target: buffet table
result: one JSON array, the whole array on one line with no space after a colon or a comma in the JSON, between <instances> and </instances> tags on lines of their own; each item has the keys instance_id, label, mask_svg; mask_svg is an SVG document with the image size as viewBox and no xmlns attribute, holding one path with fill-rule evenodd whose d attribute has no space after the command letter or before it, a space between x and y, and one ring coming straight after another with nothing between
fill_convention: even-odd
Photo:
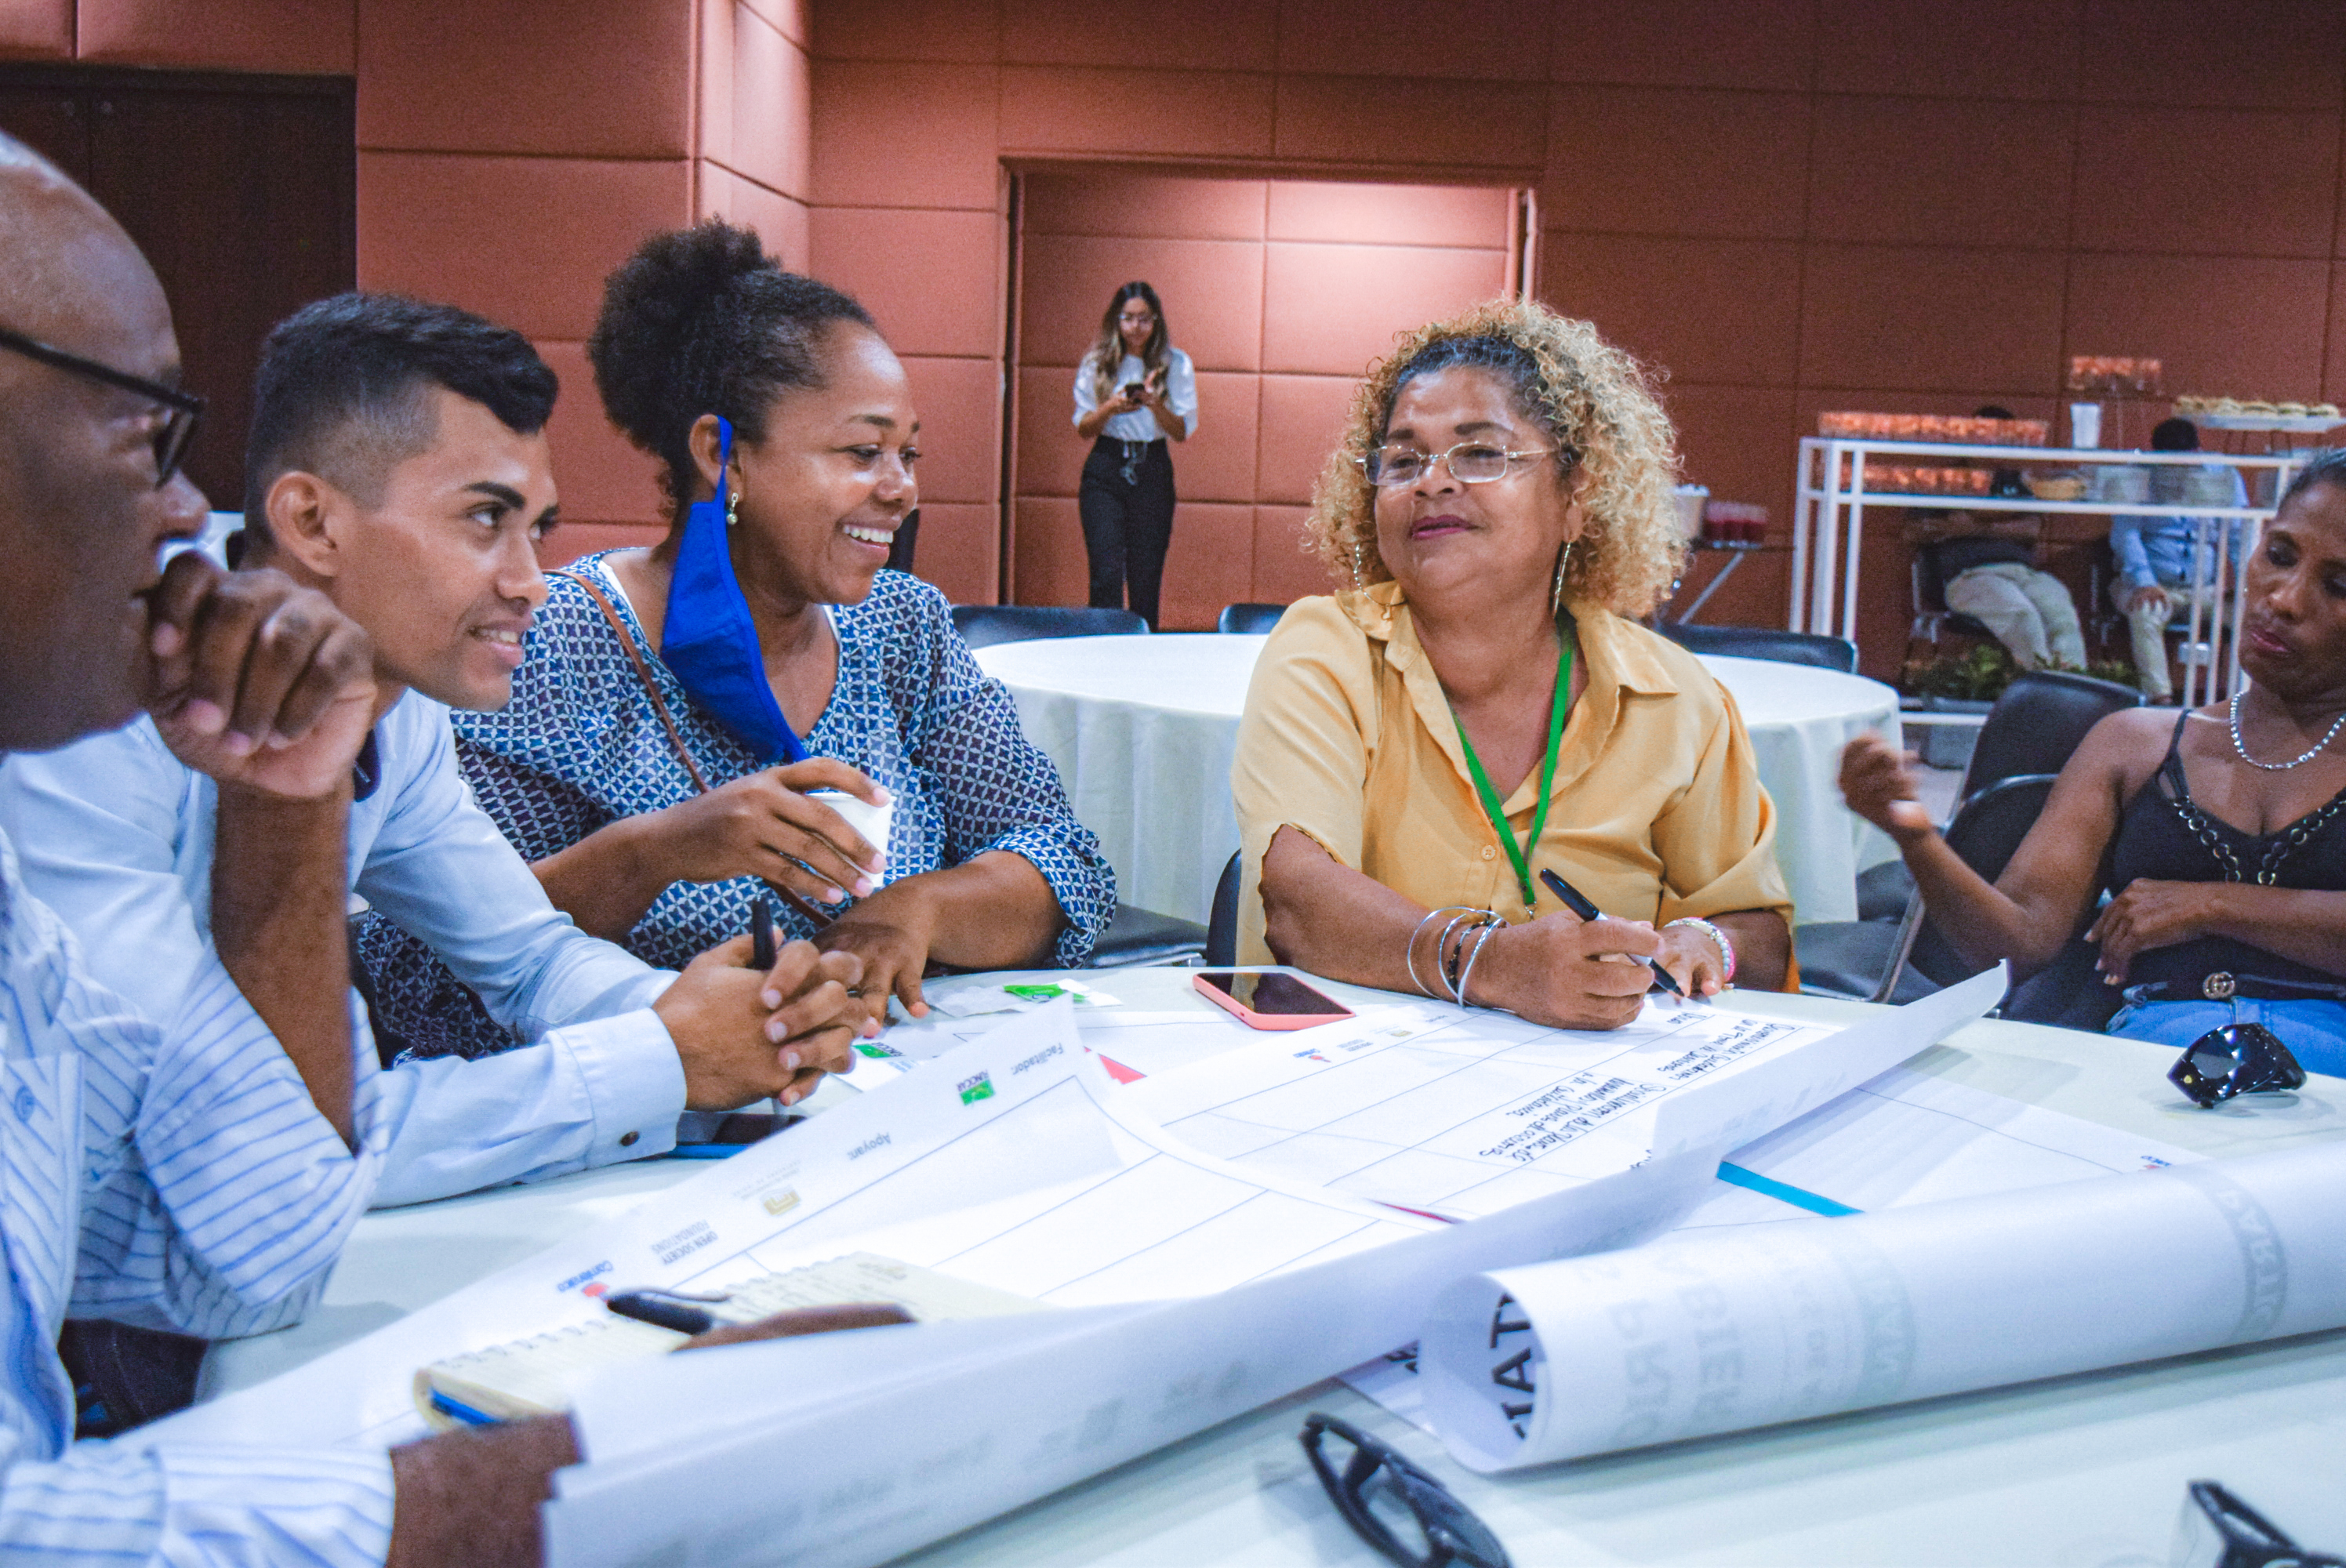
<instances>
[{"instance_id":1,"label":"buffet table","mask_svg":"<svg viewBox=\"0 0 2346 1568\"><path fill-rule=\"evenodd\" d=\"M1011 689L1026 735L1058 766L1078 819L1098 835L1126 903L1203 922L1220 871L1239 843L1228 783L1239 718L1264 637L1208 634L1068 638L998 644L975 651L979 664ZM1841 748L1862 731L1899 738L1897 694L1886 685L1841 672L1768 661L1703 656L1703 661L1736 698L1752 738L1760 777L1778 809L1777 850L1801 923L1856 919L1856 873L1895 856L1888 839L1844 809L1836 785Z\"/></svg>"}]
</instances>

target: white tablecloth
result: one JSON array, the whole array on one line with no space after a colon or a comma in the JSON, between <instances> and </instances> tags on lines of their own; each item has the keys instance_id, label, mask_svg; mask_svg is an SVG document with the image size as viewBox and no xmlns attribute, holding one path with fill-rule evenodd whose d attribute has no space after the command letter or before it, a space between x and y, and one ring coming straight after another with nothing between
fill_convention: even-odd
<instances>
[{"instance_id":1,"label":"white tablecloth","mask_svg":"<svg viewBox=\"0 0 2346 1568\"><path fill-rule=\"evenodd\" d=\"M975 651L979 664L1008 687L1017 704L1025 734L1058 765L1078 819L1097 834L1117 875L1122 901L1203 922L1221 869L1239 844L1228 779L1247 687L1265 637L1208 634L1072 638L999 644ZM1778 851L1801 923L1854 919L1856 872L1895 856L1889 840L1844 809L1836 786L1839 753L1847 741L1869 728L1897 739L1897 694L1878 681L1810 667L1707 655L1702 659L1735 697L1750 731L1762 779L1779 810Z\"/></svg>"}]
</instances>

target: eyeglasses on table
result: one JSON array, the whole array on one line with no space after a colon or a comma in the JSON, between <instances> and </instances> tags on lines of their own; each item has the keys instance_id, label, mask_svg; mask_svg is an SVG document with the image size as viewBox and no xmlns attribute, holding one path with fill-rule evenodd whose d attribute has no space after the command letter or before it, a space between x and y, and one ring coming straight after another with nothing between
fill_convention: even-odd
<instances>
[{"instance_id":1,"label":"eyeglasses on table","mask_svg":"<svg viewBox=\"0 0 2346 1568\"><path fill-rule=\"evenodd\" d=\"M2169 1568L2346 1568L2346 1558L2304 1549L2219 1482L2203 1480L2189 1481Z\"/></svg>"},{"instance_id":2,"label":"eyeglasses on table","mask_svg":"<svg viewBox=\"0 0 2346 1568\"><path fill-rule=\"evenodd\" d=\"M1314 1411L1308 1416L1300 1441L1329 1497L1358 1535L1400 1568L1513 1568L1504 1547L1488 1527L1432 1476L1382 1442L1335 1418Z\"/></svg>"}]
</instances>

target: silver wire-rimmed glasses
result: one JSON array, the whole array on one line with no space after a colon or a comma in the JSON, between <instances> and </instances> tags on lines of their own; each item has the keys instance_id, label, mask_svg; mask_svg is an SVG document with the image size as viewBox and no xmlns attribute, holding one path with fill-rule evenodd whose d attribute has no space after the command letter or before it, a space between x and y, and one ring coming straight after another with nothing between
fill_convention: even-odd
<instances>
[{"instance_id":1,"label":"silver wire-rimmed glasses","mask_svg":"<svg viewBox=\"0 0 2346 1568\"><path fill-rule=\"evenodd\" d=\"M1554 454L1563 454L1568 465L1573 456L1568 448L1547 448L1514 451L1483 443L1465 442L1440 453L1430 453L1411 446L1389 443L1356 460L1372 484L1384 489L1413 486L1440 463L1460 484L1475 484L1495 482L1528 462Z\"/></svg>"}]
</instances>

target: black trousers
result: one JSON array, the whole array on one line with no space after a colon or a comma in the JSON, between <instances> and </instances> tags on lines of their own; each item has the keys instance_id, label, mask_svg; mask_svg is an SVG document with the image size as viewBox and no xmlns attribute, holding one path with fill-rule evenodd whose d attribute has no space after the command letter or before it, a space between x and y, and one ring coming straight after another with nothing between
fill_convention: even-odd
<instances>
[{"instance_id":1,"label":"black trousers","mask_svg":"<svg viewBox=\"0 0 2346 1568\"><path fill-rule=\"evenodd\" d=\"M1144 617L1153 632L1158 626L1160 585L1176 509L1174 476L1166 440L1133 443L1105 437L1097 441L1084 467L1077 499L1089 565L1089 605L1094 607L1126 607L1127 585L1130 609Z\"/></svg>"}]
</instances>

